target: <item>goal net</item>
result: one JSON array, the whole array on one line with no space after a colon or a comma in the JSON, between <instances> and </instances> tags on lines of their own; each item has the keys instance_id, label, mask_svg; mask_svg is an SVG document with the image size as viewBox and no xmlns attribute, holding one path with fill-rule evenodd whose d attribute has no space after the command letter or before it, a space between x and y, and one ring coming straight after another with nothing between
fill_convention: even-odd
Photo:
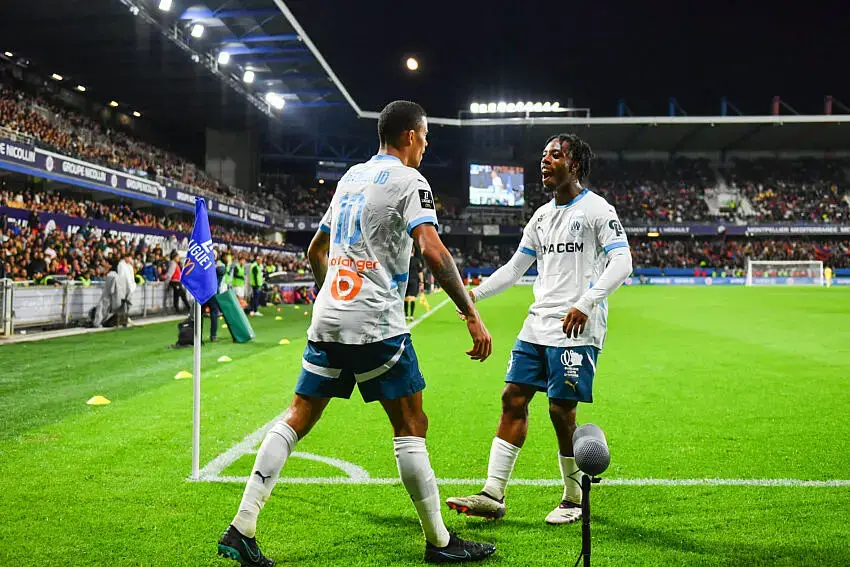
<instances>
[{"instance_id":1,"label":"goal net","mask_svg":"<svg viewBox=\"0 0 850 567\"><path fill-rule=\"evenodd\" d=\"M823 261L771 261L749 260L747 269L746 286L767 285L808 285L823 286Z\"/></svg>"}]
</instances>

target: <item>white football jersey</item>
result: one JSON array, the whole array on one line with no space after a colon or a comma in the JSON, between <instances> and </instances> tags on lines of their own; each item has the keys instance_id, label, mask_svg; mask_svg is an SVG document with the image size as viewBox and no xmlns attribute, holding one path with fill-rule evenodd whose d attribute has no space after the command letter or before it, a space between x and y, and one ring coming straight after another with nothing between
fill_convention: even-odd
<instances>
[{"instance_id":1,"label":"white football jersey","mask_svg":"<svg viewBox=\"0 0 850 567\"><path fill-rule=\"evenodd\" d=\"M381 341L408 332L403 310L403 302L413 241L410 234L415 227L425 223L437 224L433 194L429 184L417 170L403 165L394 155L378 154L368 162L352 166L340 180L330 205L321 222L320 229L330 234L330 245L327 276L315 302L308 337L310 341L361 344Z\"/></svg>"},{"instance_id":2,"label":"white football jersey","mask_svg":"<svg viewBox=\"0 0 850 567\"><path fill-rule=\"evenodd\" d=\"M567 338L561 320L576 301L594 284L605 268L607 252L620 247L628 247L626 235L614 209L603 197L585 189L566 205L556 205L554 199L537 210L525 228L520 246L522 252L536 257L538 275L534 284L534 300L519 336L519 340L546 346L575 346L592 345L602 349L607 329L607 302L603 301L591 311L585 330L578 339Z\"/></svg>"}]
</instances>

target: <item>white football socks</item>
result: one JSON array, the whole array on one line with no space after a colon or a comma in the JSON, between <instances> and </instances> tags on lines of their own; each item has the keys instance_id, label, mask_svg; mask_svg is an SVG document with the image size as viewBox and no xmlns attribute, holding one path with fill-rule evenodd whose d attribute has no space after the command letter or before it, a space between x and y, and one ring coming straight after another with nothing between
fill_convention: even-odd
<instances>
[{"instance_id":1,"label":"white football socks","mask_svg":"<svg viewBox=\"0 0 850 567\"><path fill-rule=\"evenodd\" d=\"M435 476L430 464L429 458L424 438L408 436L393 438L394 449L400 477L414 504L426 539L430 543L438 547L444 547L449 544L450 535L443 522L440 509L441 503Z\"/></svg>"},{"instance_id":2,"label":"white football socks","mask_svg":"<svg viewBox=\"0 0 850 567\"><path fill-rule=\"evenodd\" d=\"M298 435L286 422L282 420L275 423L264 439L259 450L249 479L246 485L237 515L232 522L239 532L248 537L255 537L257 517L270 495L284 464L294 449L298 441Z\"/></svg>"},{"instance_id":3,"label":"white football socks","mask_svg":"<svg viewBox=\"0 0 850 567\"><path fill-rule=\"evenodd\" d=\"M501 501L504 497L506 486L509 480L519 453L520 448L496 436L492 442L488 468L488 478L482 491Z\"/></svg>"},{"instance_id":4,"label":"white football socks","mask_svg":"<svg viewBox=\"0 0 850 567\"><path fill-rule=\"evenodd\" d=\"M565 457L558 453L559 465L564 483L563 500L567 500L576 504L581 504L582 500L581 483L583 474L578 468L574 457Z\"/></svg>"}]
</instances>

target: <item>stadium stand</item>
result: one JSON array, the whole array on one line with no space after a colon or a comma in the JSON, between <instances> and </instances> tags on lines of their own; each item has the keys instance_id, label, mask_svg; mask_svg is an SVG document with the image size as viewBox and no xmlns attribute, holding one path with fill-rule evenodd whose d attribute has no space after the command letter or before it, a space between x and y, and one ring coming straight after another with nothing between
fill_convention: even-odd
<instances>
[{"instance_id":1,"label":"stadium stand","mask_svg":"<svg viewBox=\"0 0 850 567\"><path fill-rule=\"evenodd\" d=\"M801 222L839 224L850 218L850 207L845 192L847 163L840 160L774 159L734 160L716 167L704 159L676 159L668 161L596 160L589 185L615 206L624 224L645 224L699 222ZM143 177L169 181L194 188L196 192L236 204L249 204L270 212L278 217L320 217L327 208L334 190L333 182L311 188L305 180L290 176L279 176L250 191L242 191L215 180L189 161L121 130L114 124L107 125L70 107L50 90L16 78L7 66L0 65L0 126L7 135L28 137L43 148ZM441 210L441 218L485 224L523 225L534 210L550 198L531 183L527 188L525 212L480 210L453 205ZM722 190L730 196L714 211L709 207L710 197Z\"/></svg>"},{"instance_id":2,"label":"stadium stand","mask_svg":"<svg viewBox=\"0 0 850 567\"><path fill-rule=\"evenodd\" d=\"M743 273L748 259L757 260L790 261L819 260L834 268L850 268L850 239L811 239L805 238L727 239L651 239L632 237L630 241L635 269L646 268L708 270L720 270ZM452 249L453 255L460 258L464 267L470 269L492 269L505 263L515 251L518 242L484 245L480 251L471 251L465 254L456 248Z\"/></svg>"},{"instance_id":3,"label":"stadium stand","mask_svg":"<svg viewBox=\"0 0 850 567\"><path fill-rule=\"evenodd\" d=\"M114 124L106 125L95 118L81 114L49 90L18 79L7 65L0 65L0 129L16 137L24 136L43 148L110 168L120 170L137 176L160 180L166 180L193 188L200 194L216 198L232 204L248 204L261 207L276 202L271 196L261 192L245 192L229 186L215 179L191 162L122 131Z\"/></svg>"},{"instance_id":4,"label":"stadium stand","mask_svg":"<svg viewBox=\"0 0 850 567\"><path fill-rule=\"evenodd\" d=\"M128 255L134 258L134 268L149 281L161 280L168 263L168 254L174 249L185 250L187 234L191 229L191 219L186 213L170 217L140 211L123 202L106 204L84 199L76 200L63 194L3 189L0 193L0 234L1 265L0 277L42 284L70 280L85 282L98 281L106 275L113 261ZM308 271L309 266L299 249L262 239L260 234L213 225L215 242L226 243L222 253L231 253L236 257L255 258L254 249L265 250L265 264L275 266L275 271ZM50 219L52 215L78 217L83 228L72 234L56 229L55 221L42 222L44 218ZM139 227L157 228L171 233L162 244L151 245L140 231ZM5 210L17 209L28 213L24 222L9 218ZM92 225L92 220L110 222L116 229L104 231ZM114 236L119 231L134 237Z\"/></svg>"},{"instance_id":5,"label":"stadium stand","mask_svg":"<svg viewBox=\"0 0 850 567\"><path fill-rule=\"evenodd\" d=\"M816 239L722 239L712 240L698 239L678 240L642 239L632 238L631 243L635 268L683 268L720 269L743 272L746 268L747 260L794 261L819 260L835 268L850 268L850 241L839 239L834 240Z\"/></svg>"}]
</instances>

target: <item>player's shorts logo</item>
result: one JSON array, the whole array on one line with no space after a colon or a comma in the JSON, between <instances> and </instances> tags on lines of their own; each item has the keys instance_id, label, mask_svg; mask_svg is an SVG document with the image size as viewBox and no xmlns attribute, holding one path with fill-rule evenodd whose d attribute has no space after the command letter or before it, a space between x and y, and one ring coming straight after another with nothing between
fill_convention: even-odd
<instances>
[{"instance_id":1,"label":"player's shorts logo","mask_svg":"<svg viewBox=\"0 0 850 567\"><path fill-rule=\"evenodd\" d=\"M358 273L348 269L340 268L332 281L330 290L333 298L337 300L346 301L352 300L360 291L363 283L363 279Z\"/></svg>"},{"instance_id":2,"label":"player's shorts logo","mask_svg":"<svg viewBox=\"0 0 850 567\"><path fill-rule=\"evenodd\" d=\"M582 366L583 358L583 354L568 349L563 352L561 356L561 360L562 364L566 367L578 367Z\"/></svg>"}]
</instances>

